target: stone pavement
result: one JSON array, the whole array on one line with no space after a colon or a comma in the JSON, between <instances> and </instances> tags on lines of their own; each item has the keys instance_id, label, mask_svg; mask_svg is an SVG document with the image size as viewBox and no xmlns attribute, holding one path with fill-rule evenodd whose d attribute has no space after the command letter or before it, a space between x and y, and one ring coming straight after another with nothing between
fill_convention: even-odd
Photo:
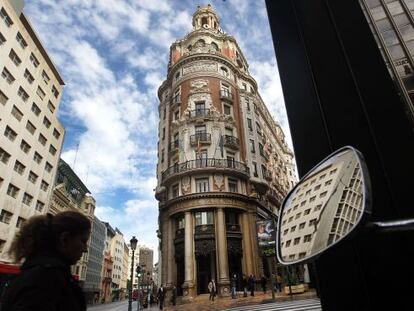
<instances>
[{"instance_id":1,"label":"stone pavement","mask_svg":"<svg viewBox=\"0 0 414 311\"><path fill-rule=\"evenodd\" d=\"M254 297L249 296L244 298L242 292L238 293L238 298L232 299L231 297L219 298L216 297L214 302L208 300L209 295L201 295L195 298L193 302L184 304L178 304L174 308L173 306L165 307L163 311L217 311L235 307L264 303L272 301L272 295L269 291L265 294L260 291L255 293ZM276 293L276 297L275 301L284 301L292 299L296 300L301 299L312 298L316 297L316 293L314 290L310 290L302 294L296 294L292 295L292 298L285 294L280 292Z\"/></svg>"}]
</instances>

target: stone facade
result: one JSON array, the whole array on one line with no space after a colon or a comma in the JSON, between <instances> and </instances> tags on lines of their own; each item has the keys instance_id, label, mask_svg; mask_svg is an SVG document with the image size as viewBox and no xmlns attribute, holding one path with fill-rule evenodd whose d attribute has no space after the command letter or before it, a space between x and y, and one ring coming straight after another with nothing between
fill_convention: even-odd
<instances>
[{"instance_id":1,"label":"stone facade","mask_svg":"<svg viewBox=\"0 0 414 311\"><path fill-rule=\"evenodd\" d=\"M263 261L257 246L255 222L259 219L276 217L283 198L296 181L293 156L286 143L280 125L274 121L259 94L256 81L250 76L247 62L235 39L221 30L219 18L210 5L198 8L193 17L193 30L182 39L173 43L170 49L170 58L167 77L158 90L160 114L156 197L159 202L160 265L157 270L162 284L170 290L174 284L185 301L190 301L199 294L206 292L208 281L215 278L220 296L227 296L230 292L230 275L236 274L240 284L241 276L252 274L258 276L263 273Z\"/></svg>"}]
</instances>

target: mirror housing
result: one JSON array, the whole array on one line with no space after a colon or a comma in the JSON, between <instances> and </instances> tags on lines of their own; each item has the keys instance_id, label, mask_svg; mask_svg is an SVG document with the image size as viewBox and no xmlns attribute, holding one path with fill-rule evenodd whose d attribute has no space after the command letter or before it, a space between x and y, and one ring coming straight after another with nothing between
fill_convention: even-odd
<instances>
[{"instance_id":1,"label":"mirror housing","mask_svg":"<svg viewBox=\"0 0 414 311\"><path fill-rule=\"evenodd\" d=\"M315 258L329 248L340 242L344 238L352 233L367 217L371 211L371 192L369 174L362 154L353 147L347 146L334 152L326 158L305 175L286 197L281 206L277 230L276 249L278 261L285 265L301 263Z\"/></svg>"}]
</instances>

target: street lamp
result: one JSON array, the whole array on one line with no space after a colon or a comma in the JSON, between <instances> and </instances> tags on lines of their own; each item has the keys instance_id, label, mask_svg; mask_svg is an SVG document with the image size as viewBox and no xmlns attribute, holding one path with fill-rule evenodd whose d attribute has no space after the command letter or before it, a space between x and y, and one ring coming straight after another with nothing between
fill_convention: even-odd
<instances>
[{"instance_id":1,"label":"street lamp","mask_svg":"<svg viewBox=\"0 0 414 311\"><path fill-rule=\"evenodd\" d=\"M131 278L129 294L128 305L128 311L132 311L132 300L133 282L134 263L134 255L138 240L133 236L130 241L130 246L132 251L131 270Z\"/></svg>"}]
</instances>

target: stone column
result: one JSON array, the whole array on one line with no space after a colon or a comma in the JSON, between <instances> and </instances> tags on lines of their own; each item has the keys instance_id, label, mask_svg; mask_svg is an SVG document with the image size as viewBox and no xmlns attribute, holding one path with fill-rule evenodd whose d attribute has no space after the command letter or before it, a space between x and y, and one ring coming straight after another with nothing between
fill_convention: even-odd
<instances>
[{"instance_id":1,"label":"stone column","mask_svg":"<svg viewBox=\"0 0 414 311\"><path fill-rule=\"evenodd\" d=\"M246 270L243 272L248 276L254 273L253 261L253 252L251 240L251 235L248 216L248 212L243 212L242 215L242 236L243 248L244 252L243 256L245 260Z\"/></svg>"},{"instance_id":2,"label":"stone column","mask_svg":"<svg viewBox=\"0 0 414 311\"><path fill-rule=\"evenodd\" d=\"M218 250L217 248L218 264L218 290L220 296L229 296L230 292L230 284L228 268L228 260L227 241L225 221L224 213L223 208L218 208L217 213L217 228L216 232L217 244Z\"/></svg>"},{"instance_id":3,"label":"stone column","mask_svg":"<svg viewBox=\"0 0 414 311\"><path fill-rule=\"evenodd\" d=\"M187 301L191 301L195 296L194 268L195 257L194 254L194 248L193 243L194 245L193 226L192 215L190 211L186 211L185 214L185 232L184 243L185 241L184 248L185 246L184 254L185 276L185 280L183 286L183 300Z\"/></svg>"},{"instance_id":4,"label":"stone column","mask_svg":"<svg viewBox=\"0 0 414 311\"><path fill-rule=\"evenodd\" d=\"M173 219L169 218L167 222L168 235L167 246L167 258L166 258L168 262L167 265L167 275L166 286L167 288L166 297L165 301L167 305L169 305L171 300L172 294L172 289L174 281L173 278L173 271L175 263L174 256L174 224Z\"/></svg>"}]
</instances>

